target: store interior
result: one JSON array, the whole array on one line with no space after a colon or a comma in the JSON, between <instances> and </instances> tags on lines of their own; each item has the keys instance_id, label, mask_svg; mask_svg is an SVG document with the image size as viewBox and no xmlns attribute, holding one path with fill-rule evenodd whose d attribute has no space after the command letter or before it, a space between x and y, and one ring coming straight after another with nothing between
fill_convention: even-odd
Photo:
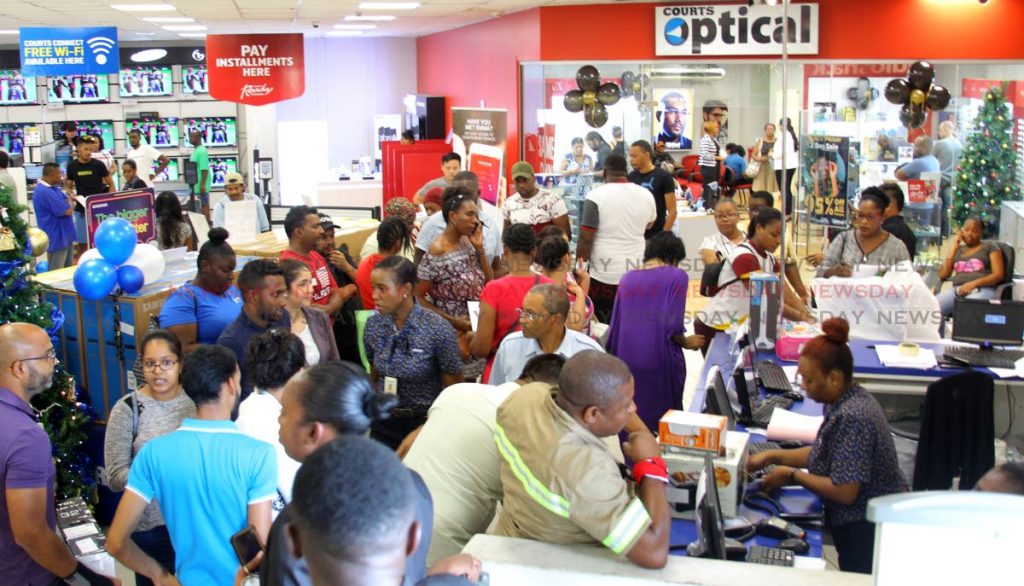
<instances>
[{"instance_id":1,"label":"store interior","mask_svg":"<svg viewBox=\"0 0 1024 586\"><path fill-rule=\"evenodd\" d=\"M336 228L335 248L351 255L354 273L394 200L417 200L416 235L429 221L420 186L440 175L438 155L460 152L460 171L489 160L493 176L481 180L481 196L492 205L499 232L512 226L500 209L518 193L513 165L525 160L545 194L556 194L568 211L570 258L579 254L589 194L613 186L594 165L616 146L634 172L631 145L644 140L655 150L652 162L675 178L675 222L667 226L686 250L676 266L687 273L683 330L692 336L716 294L701 294L705 243L717 236L718 187L746 228L755 191L768 191L782 217L778 253L816 299L808 320L785 318L786 282L760 285L743 319L723 326L710 348L680 346L685 380L674 411L718 417L744 448L720 448L712 460L662 447L666 474L686 459L688 484L666 479L672 543L660 568L643 569L612 547L516 539L498 531L502 502L487 532L473 530L461 544L479 584L628 584L646 578L664 583L869 584L1007 577L1024 507L1018 497L991 500L966 482L968 463L951 464L952 491L919 492L922 426L935 421L932 387L963 373L982 373L991 380L981 407L982 441L983 461L1020 466L1024 444L1024 358L999 366L945 361L947 345L1021 353L1020 335L998 336L1024 314L1024 44L1017 29L1024 20L1024 3L1008 0L682 1L675 5L629 2L425 0L403 9L346 2L176 2L129 9L91 0L86 26L118 26L120 70L118 74L27 77L20 75L19 28L69 26L66 11L50 17L26 0L15 0L10 23L0 23L0 150L8 152L26 227L40 228L30 197L47 163L68 164L56 154L65 126L100 137L118 170L130 149L127 132L137 129L169 162L153 184L154 194L170 190L186 208L197 204L184 171L194 151L187 137L197 129L209 155L210 209L228 200L224 182L237 172L270 221L267 233L231 242L239 265L291 251L285 217L293 206L316 206ZM755 441L778 440L775 429L756 426L746 388L774 399L757 366L771 361L800 398L777 409L794 429L815 418L811 436L785 436L781 444L819 449L816 433L830 424L829 411L804 388L803 352L830 316L849 321L850 380L884 416L906 492L856 503L873 540L867 575L844 570L830 519L838 482L829 478L826 490L795 480L812 466L787 465L790 485L766 498L759 489L768 473L746 473ZM56 358L85 390L95 427L81 443L102 460L104 427L117 402L141 388L144 331L156 328L167 296L197 276L198 252L211 227L209 216L199 240L164 255L159 277L130 295L118 288L96 300L79 297L73 268L39 271L42 255L23 262L67 324L53 336ZM259 106L214 99L208 85L206 34L304 34L305 91L297 98ZM901 216L917 247L901 270L868 263L869 271L840 276L879 287L852 300L828 300L829 280L819 267L838 235L858 231L865 189L897 185L907 197ZM969 339L939 307L935 296L951 287L942 263L956 256L966 218L977 214L984 239L1005 244L1003 281L991 341ZM933 171L908 179L901 169L922 156L914 146L951 137L969 147L994 111L1006 133L998 155L1016 166L991 170L992 178L968 175L985 153L960 156L951 175ZM734 177L709 189L700 169L702 136L710 123L722 155L734 144L747 167L768 136L776 146L764 175ZM771 9L779 27L775 39L734 41L714 15ZM81 492L98 535L110 529L118 502L99 467L92 487ZM76 560L129 586L138 582L122 551L109 556L101 541L97 551L81 551ZM487 465L538 494L550 494L562 479L542 487L520 456L503 453ZM768 547L786 560L741 564L724 562L737 534L752 548ZM465 115L498 120L491 143L466 139ZM755 341L755 331L798 341L784 359L780 341L767 349ZM786 530L800 535L801 552L778 554ZM236 584L283 583L251 576L243 561ZM597 324L590 337L607 346L609 324ZM1007 192L977 199L997 177ZM878 345L910 358L887 363ZM565 169L586 159L586 171L574 177ZM907 93L896 100L895 81L907 80ZM413 134L415 145L397 144L403 130ZM362 365L378 384L372 355ZM597 84L614 86L606 105ZM586 93L586 108L574 106L573 95ZM637 480L635 503L648 504ZM763 527L783 517L782 531ZM867 310L873 323L853 323ZM926 68L927 83L913 81Z\"/></svg>"}]
</instances>

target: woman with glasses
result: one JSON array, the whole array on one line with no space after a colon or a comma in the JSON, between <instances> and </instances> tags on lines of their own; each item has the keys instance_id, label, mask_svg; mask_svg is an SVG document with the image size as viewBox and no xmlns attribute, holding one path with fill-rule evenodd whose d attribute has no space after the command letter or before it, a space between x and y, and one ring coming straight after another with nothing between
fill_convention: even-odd
<instances>
[{"instance_id":1,"label":"woman with glasses","mask_svg":"<svg viewBox=\"0 0 1024 586\"><path fill-rule=\"evenodd\" d=\"M717 232L704 238L699 251L704 264L713 264L729 258L740 244L746 240L746 236L739 228L739 215L737 206L731 198L723 198L714 206L714 216Z\"/></svg>"},{"instance_id":2,"label":"woman with glasses","mask_svg":"<svg viewBox=\"0 0 1024 586\"><path fill-rule=\"evenodd\" d=\"M279 418L282 408L281 400L284 388L289 379L307 366L305 345L299 337L282 329L272 329L251 338L246 346L242 367L250 374L255 390L239 405L237 423L239 430L244 434L272 445L276 450L278 479L276 496L272 502L272 515L275 519L286 504L291 502L293 481L300 465L286 454L279 440Z\"/></svg>"},{"instance_id":3,"label":"woman with glasses","mask_svg":"<svg viewBox=\"0 0 1024 586\"><path fill-rule=\"evenodd\" d=\"M883 269L911 259L904 242L882 229L883 213L889 204L889 197L877 187L869 187L861 193L859 206L854 217L856 227L840 234L829 245L816 274L820 277L853 277L855 266L862 265L873 265Z\"/></svg>"},{"instance_id":4,"label":"woman with glasses","mask_svg":"<svg viewBox=\"0 0 1024 586\"><path fill-rule=\"evenodd\" d=\"M108 485L112 491L119 492L125 489L132 461L145 444L153 439L174 432L184 419L195 417L196 410L193 401L184 393L179 380L181 370L182 346L177 336L166 330L153 330L146 334L141 346L144 383L139 390L124 396L115 403L108 418L104 446L105 468L108 475ZM149 503L131 539L146 553L161 564L171 574L175 567L175 555L166 526L156 503ZM146 576L136 573L136 585L148 585L153 584Z\"/></svg>"},{"instance_id":5,"label":"woman with glasses","mask_svg":"<svg viewBox=\"0 0 1024 586\"><path fill-rule=\"evenodd\" d=\"M389 418L373 423L372 437L396 450L407 435L425 422L427 411L444 388L463 380L463 365L454 328L436 312L430 311L417 303L414 291L417 282L416 269L411 262L400 256L391 256L381 261L371 274L373 300L379 312L368 319L364 333L364 346L366 355L371 364L371 374L378 391L398 396L398 405Z\"/></svg>"},{"instance_id":6,"label":"woman with glasses","mask_svg":"<svg viewBox=\"0 0 1024 586\"><path fill-rule=\"evenodd\" d=\"M286 309L291 320L291 333L295 334L304 345L306 363L310 365L333 360L340 360L339 352L329 316L323 311L312 305L313 286L311 272L306 264L296 260L286 259L279 263L283 271L287 290Z\"/></svg>"}]
</instances>

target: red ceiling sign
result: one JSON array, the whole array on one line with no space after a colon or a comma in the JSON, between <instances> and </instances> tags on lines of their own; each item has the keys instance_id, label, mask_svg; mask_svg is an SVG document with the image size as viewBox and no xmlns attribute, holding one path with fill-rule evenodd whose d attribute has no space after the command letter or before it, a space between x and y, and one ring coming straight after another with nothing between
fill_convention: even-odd
<instances>
[{"instance_id":1,"label":"red ceiling sign","mask_svg":"<svg viewBox=\"0 0 1024 586\"><path fill-rule=\"evenodd\" d=\"M303 34L207 35L207 65L209 72L209 89L212 97L221 100L252 105L264 105L301 96L305 90Z\"/></svg>"}]
</instances>

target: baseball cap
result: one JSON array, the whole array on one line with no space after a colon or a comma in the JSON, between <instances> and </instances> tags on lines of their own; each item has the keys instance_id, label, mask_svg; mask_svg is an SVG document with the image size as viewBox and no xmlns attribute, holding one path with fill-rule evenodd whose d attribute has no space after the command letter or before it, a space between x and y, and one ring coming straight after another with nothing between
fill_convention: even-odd
<instances>
[{"instance_id":1,"label":"baseball cap","mask_svg":"<svg viewBox=\"0 0 1024 586\"><path fill-rule=\"evenodd\" d=\"M340 228L328 214L323 213L319 213L320 222L322 227L325 229Z\"/></svg>"},{"instance_id":2,"label":"baseball cap","mask_svg":"<svg viewBox=\"0 0 1024 586\"><path fill-rule=\"evenodd\" d=\"M228 173L225 177L225 185L235 183L244 184L244 180L242 175L236 171L232 173Z\"/></svg>"},{"instance_id":3,"label":"baseball cap","mask_svg":"<svg viewBox=\"0 0 1024 586\"><path fill-rule=\"evenodd\" d=\"M528 178L529 177L534 177L535 173L533 167L527 161L519 161L512 166L511 175L514 180L520 177Z\"/></svg>"},{"instance_id":4,"label":"baseball cap","mask_svg":"<svg viewBox=\"0 0 1024 586\"><path fill-rule=\"evenodd\" d=\"M436 187L427 191L423 199L423 204L432 203L438 206L441 206L443 191L440 187Z\"/></svg>"}]
</instances>

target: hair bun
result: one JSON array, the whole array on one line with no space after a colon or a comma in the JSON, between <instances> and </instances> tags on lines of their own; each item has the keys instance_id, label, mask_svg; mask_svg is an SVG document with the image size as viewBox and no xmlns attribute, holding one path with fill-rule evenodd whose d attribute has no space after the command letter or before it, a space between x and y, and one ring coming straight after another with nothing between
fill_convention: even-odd
<instances>
[{"instance_id":1,"label":"hair bun","mask_svg":"<svg viewBox=\"0 0 1024 586\"><path fill-rule=\"evenodd\" d=\"M397 396L374 391L369 392L364 395L363 407L364 413L371 422L375 422L386 419L390 416L391 412L399 403Z\"/></svg>"},{"instance_id":2,"label":"hair bun","mask_svg":"<svg viewBox=\"0 0 1024 586\"><path fill-rule=\"evenodd\" d=\"M211 245L218 245L224 243L229 238L229 233L225 228L216 227L209 230L207 237Z\"/></svg>"},{"instance_id":3,"label":"hair bun","mask_svg":"<svg viewBox=\"0 0 1024 586\"><path fill-rule=\"evenodd\" d=\"M837 344L846 344L849 339L849 324L845 319L839 318L831 318L822 323L823 335L831 342Z\"/></svg>"}]
</instances>

